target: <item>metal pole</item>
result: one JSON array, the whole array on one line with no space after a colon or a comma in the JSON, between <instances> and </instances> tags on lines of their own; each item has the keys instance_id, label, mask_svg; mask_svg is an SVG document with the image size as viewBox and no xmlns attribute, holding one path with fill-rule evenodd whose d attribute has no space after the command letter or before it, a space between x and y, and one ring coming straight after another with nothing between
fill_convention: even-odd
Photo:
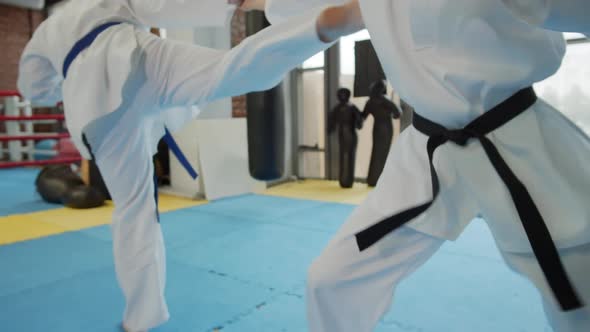
<instances>
[{"instance_id":1,"label":"metal pole","mask_svg":"<svg viewBox=\"0 0 590 332\"><path fill-rule=\"evenodd\" d=\"M8 116L19 116L19 97L16 96L4 97L5 113ZM22 155L22 143L19 141L9 141L8 144L9 156L9 160L19 162L23 160ZM17 136L21 134L20 130L20 126L19 122L11 121L5 123L6 126L7 136Z\"/></svg>"},{"instance_id":2,"label":"metal pole","mask_svg":"<svg viewBox=\"0 0 590 332\"><path fill-rule=\"evenodd\" d=\"M339 169L339 159L338 155L339 147L339 143L336 135L328 135L327 131L328 113L338 104L337 91L340 86L340 74L341 70L340 61L340 44L337 43L325 52L325 62L326 66L325 77L325 99L326 103L325 108L325 126L324 130L325 134L326 149L325 158L326 172L325 177L330 180L334 180L338 179Z\"/></svg>"}]
</instances>

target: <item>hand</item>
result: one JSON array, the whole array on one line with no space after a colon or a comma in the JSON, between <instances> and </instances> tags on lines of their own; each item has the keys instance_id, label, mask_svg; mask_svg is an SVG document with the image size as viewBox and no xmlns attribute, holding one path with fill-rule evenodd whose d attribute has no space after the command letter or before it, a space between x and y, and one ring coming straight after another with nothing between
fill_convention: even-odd
<instances>
[{"instance_id":1,"label":"hand","mask_svg":"<svg viewBox=\"0 0 590 332\"><path fill-rule=\"evenodd\" d=\"M250 11L255 10L264 11L266 3L266 0L230 0L228 1L233 1L237 3L239 2L239 8L244 11Z\"/></svg>"},{"instance_id":2,"label":"hand","mask_svg":"<svg viewBox=\"0 0 590 332\"><path fill-rule=\"evenodd\" d=\"M358 0L353 0L344 5L325 9L320 15L317 20L317 31L321 40L325 42L332 42L342 37L359 31L365 28L360 7Z\"/></svg>"}]
</instances>

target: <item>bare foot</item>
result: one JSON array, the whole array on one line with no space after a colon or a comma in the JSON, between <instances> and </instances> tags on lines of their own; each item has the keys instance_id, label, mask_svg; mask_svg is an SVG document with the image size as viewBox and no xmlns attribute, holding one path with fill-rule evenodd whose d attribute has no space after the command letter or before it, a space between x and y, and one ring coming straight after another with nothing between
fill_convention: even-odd
<instances>
[{"instance_id":1,"label":"bare foot","mask_svg":"<svg viewBox=\"0 0 590 332\"><path fill-rule=\"evenodd\" d=\"M264 11L266 2L266 0L241 0L241 3L238 7L243 11L251 11L253 10ZM240 1L240 0L232 0L235 1Z\"/></svg>"},{"instance_id":2,"label":"bare foot","mask_svg":"<svg viewBox=\"0 0 590 332\"><path fill-rule=\"evenodd\" d=\"M140 331L133 331L129 329L128 329L122 322L121 327L124 332L149 332L148 330Z\"/></svg>"}]
</instances>

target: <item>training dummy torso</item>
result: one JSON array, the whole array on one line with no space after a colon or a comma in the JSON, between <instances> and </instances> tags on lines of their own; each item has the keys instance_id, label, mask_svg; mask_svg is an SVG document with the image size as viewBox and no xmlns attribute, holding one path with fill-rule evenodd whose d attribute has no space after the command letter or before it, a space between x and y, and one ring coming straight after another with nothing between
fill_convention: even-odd
<instances>
[{"instance_id":1,"label":"training dummy torso","mask_svg":"<svg viewBox=\"0 0 590 332\"><path fill-rule=\"evenodd\" d=\"M328 124L328 130L330 133L336 130L338 131L340 155L339 172L340 185L345 188L349 188L353 186L354 179L356 156L356 152L358 140L358 136L356 130L362 128L362 118L360 110L354 104L350 103L351 92L347 89L339 89L338 94L339 104L334 108L330 114Z\"/></svg>"},{"instance_id":2,"label":"training dummy torso","mask_svg":"<svg viewBox=\"0 0 590 332\"><path fill-rule=\"evenodd\" d=\"M368 186L375 186L382 171L386 161L391 145L393 139L394 131L392 119L401 117L399 111L393 102L389 100L385 97L386 91L386 86L384 82L380 81L372 84L371 89L371 96L364 109L362 117L366 119L370 114L374 117L373 134L373 144L371 158L367 180Z\"/></svg>"}]
</instances>

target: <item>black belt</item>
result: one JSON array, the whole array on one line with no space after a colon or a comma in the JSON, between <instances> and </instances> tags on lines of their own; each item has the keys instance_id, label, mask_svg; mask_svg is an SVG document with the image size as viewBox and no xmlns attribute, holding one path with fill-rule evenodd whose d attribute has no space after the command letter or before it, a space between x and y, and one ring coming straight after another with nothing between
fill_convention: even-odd
<instances>
[{"instance_id":1,"label":"black belt","mask_svg":"<svg viewBox=\"0 0 590 332\"><path fill-rule=\"evenodd\" d=\"M74 45L64 60L62 71L63 77L66 78L70 66L80 53L89 47L100 34L111 27L121 24L123 22L107 22L96 27L74 44ZM181 164L193 179L197 179L198 175L176 142L169 130L166 127L163 139L168 146L168 147L178 159Z\"/></svg>"},{"instance_id":2,"label":"black belt","mask_svg":"<svg viewBox=\"0 0 590 332\"><path fill-rule=\"evenodd\" d=\"M519 215L533 250L547 281L564 312L584 307L572 285L562 264L556 247L549 231L539 211L526 188L509 167L493 143L485 136L507 123L531 107L538 100L532 87L520 91L502 103L473 121L462 129L450 130L415 113L413 123L416 129L429 137L427 148L431 173L433 197L431 201L419 206L414 207L391 216L356 234L356 238L359 249L363 251L370 247L387 235L423 213L432 205L440 191L439 179L433 163L433 154L438 147L450 141L460 146L465 146L470 139L476 139L480 141L491 163L508 189Z\"/></svg>"}]
</instances>

